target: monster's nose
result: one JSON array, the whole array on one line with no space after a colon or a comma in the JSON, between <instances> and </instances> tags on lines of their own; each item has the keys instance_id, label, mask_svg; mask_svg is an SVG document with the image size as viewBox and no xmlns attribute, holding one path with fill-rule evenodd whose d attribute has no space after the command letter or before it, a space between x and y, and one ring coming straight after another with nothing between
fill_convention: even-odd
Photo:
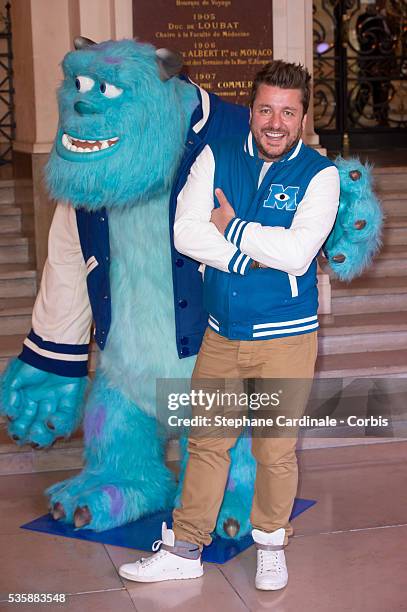
<instances>
[{"instance_id":1,"label":"monster's nose","mask_svg":"<svg viewBox=\"0 0 407 612\"><path fill-rule=\"evenodd\" d=\"M90 114L97 114L101 112L95 105L90 102L80 101L79 101L74 104L74 108L77 113L81 115Z\"/></svg>"}]
</instances>

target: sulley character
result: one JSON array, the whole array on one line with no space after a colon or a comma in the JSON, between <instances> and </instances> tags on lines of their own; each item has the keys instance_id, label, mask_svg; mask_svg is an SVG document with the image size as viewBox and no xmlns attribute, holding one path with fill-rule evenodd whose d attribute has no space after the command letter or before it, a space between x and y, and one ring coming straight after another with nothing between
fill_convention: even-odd
<instances>
[{"instance_id":1,"label":"sulley character","mask_svg":"<svg viewBox=\"0 0 407 612\"><path fill-rule=\"evenodd\" d=\"M84 419L85 467L79 474L47 489L53 517L82 528L104 530L132 521L145 514L172 507L176 490L175 479L164 463L165 443L156 415L156 379L189 378L208 319L201 306L201 278L197 263L175 252L171 234L177 196L184 184L193 161L207 143L220 137L248 131L249 110L227 103L178 76L182 63L178 55L130 40L96 44L81 37L63 62L64 78L58 94L60 117L57 135L47 168L47 185L57 205L49 236L49 253L33 314L33 324L19 357L11 362L1 380L0 410L9 417L9 434L18 443L47 448L59 437L69 437ZM352 197L345 200L334 238L327 242L326 254L339 273L345 260L347 279L369 261L378 244L379 212L373 199L374 221L363 228L365 213ZM247 438L241 438L232 452L232 466L216 533L242 536L250 529L249 512L255 469ZM95 380L85 395L91 321L95 321L94 337L99 349ZM362 228L367 233L363 241L349 249L349 238L355 240ZM371 190L365 185L364 202L370 207ZM365 175L363 166L351 164L350 169Z\"/></svg>"}]
</instances>

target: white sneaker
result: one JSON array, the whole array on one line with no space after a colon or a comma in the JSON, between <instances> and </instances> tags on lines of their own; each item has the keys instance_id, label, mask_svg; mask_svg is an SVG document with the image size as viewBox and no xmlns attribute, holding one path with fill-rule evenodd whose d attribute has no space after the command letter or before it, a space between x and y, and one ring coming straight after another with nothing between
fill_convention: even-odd
<instances>
[{"instance_id":1,"label":"white sneaker","mask_svg":"<svg viewBox=\"0 0 407 612\"><path fill-rule=\"evenodd\" d=\"M285 558L284 549L285 529L281 528L271 533L268 533L255 529L251 532L257 549L257 569L255 583L256 588L262 590L278 590L284 588L288 581L288 575Z\"/></svg>"},{"instance_id":2,"label":"white sneaker","mask_svg":"<svg viewBox=\"0 0 407 612\"><path fill-rule=\"evenodd\" d=\"M199 550L195 545L185 542L175 540L175 535L173 530L168 529L164 521L162 527L162 540L158 540L153 543L152 550L157 551L161 546L161 550L150 557L145 559L141 558L138 562L122 565L119 569L119 574L126 579L141 582L157 582L169 580L188 579L197 578L203 575L203 567L201 561Z\"/></svg>"}]
</instances>

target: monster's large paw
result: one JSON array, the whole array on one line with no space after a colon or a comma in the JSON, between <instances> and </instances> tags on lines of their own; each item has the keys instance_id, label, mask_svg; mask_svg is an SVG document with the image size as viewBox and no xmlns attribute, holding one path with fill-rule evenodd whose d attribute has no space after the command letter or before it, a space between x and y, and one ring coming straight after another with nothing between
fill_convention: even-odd
<instances>
[{"instance_id":1,"label":"monster's large paw","mask_svg":"<svg viewBox=\"0 0 407 612\"><path fill-rule=\"evenodd\" d=\"M70 378L48 373L15 359L9 365L1 379L0 406L0 412L6 415L9 420L8 433L19 445L30 444L35 448L51 446L58 438L69 437L77 428L81 420L83 400L86 384L86 378Z\"/></svg>"},{"instance_id":2,"label":"monster's large paw","mask_svg":"<svg viewBox=\"0 0 407 612\"><path fill-rule=\"evenodd\" d=\"M232 490L226 490L221 508L219 513L215 531L218 536L225 538L230 538L239 539L249 533L251 529L250 518L250 514L251 502L253 493L252 488L246 490L243 486Z\"/></svg>"},{"instance_id":3,"label":"monster's large paw","mask_svg":"<svg viewBox=\"0 0 407 612\"><path fill-rule=\"evenodd\" d=\"M380 205L373 191L370 168L356 159L346 160L338 158L335 162L339 171L341 191L337 218L333 229L324 246L324 251L331 267L337 277L341 280L349 281L363 272L370 264L381 243L381 232L383 221L383 216Z\"/></svg>"},{"instance_id":4,"label":"monster's large paw","mask_svg":"<svg viewBox=\"0 0 407 612\"><path fill-rule=\"evenodd\" d=\"M102 475L93 475L85 473L49 488L46 493L49 495L51 512L55 519L74 524L76 528L91 529L98 531L104 531L136 520L142 516L171 508L174 495L174 483L167 479L166 484L162 483L158 493L155 487L151 488L145 480L135 482L118 479L108 479Z\"/></svg>"},{"instance_id":5,"label":"monster's large paw","mask_svg":"<svg viewBox=\"0 0 407 612\"><path fill-rule=\"evenodd\" d=\"M83 490L96 486L100 481L95 476L84 471L77 475L68 479L56 483L48 488L45 492L49 499L49 503L50 511L54 519L71 524L74 522L74 514L77 507L77 499Z\"/></svg>"}]
</instances>

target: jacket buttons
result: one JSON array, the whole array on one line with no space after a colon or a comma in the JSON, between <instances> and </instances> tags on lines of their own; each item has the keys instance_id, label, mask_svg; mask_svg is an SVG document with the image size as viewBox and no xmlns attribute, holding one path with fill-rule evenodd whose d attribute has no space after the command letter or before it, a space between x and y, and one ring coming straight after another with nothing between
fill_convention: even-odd
<instances>
[{"instance_id":1,"label":"jacket buttons","mask_svg":"<svg viewBox=\"0 0 407 612\"><path fill-rule=\"evenodd\" d=\"M103 329L101 332L101 335L105 335L105 331Z\"/></svg>"},{"instance_id":2,"label":"jacket buttons","mask_svg":"<svg viewBox=\"0 0 407 612\"><path fill-rule=\"evenodd\" d=\"M180 341L181 345L185 345L189 344L189 338L184 336L180 338Z\"/></svg>"},{"instance_id":3,"label":"jacket buttons","mask_svg":"<svg viewBox=\"0 0 407 612\"><path fill-rule=\"evenodd\" d=\"M233 297L236 297L237 295L237 291L233 291L232 294Z\"/></svg>"},{"instance_id":4,"label":"jacket buttons","mask_svg":"<svg viewBox=\"0 0 407 612\"><path fill-rule=\"evenodd\" d=\"M104 295L103 299L106 300L110 299L109 298L109 296L108 295Z\"/></svg>"},{"instance_id":5,"label":"jacket buttons","mask_svg":"<svg viewBox=\"0 0 407 612\"><path fill-rule=\"evenodd\" d=\"M187 347L183 347L180 352L182 356L188 356L190 353L190 349Z\"/></svg>"},{"instance_id":6,"label":"jacket buttons","mask_svg":"<svg viewBox=\"0 0 407 612\"><path fill-rule=\"evenodd\" d=\"M182 267L184 264L184 260L182 258L178 258L175 263L176 263L177 268L178 267Z\"/></svg>"},{"instance_id":7,"label":"jacket buttons","mask_svg":"<svg viewBox=\"0 0 407 612\"><path fill-rule=\"evenodd\" d=\"M178 302L179 307L182 308L186 308L188 303L187 300L184 299L180 299Z\"/></svg>"},{"instance_id":8,"label":"jacket buttons","mask_svg":"<svg viewBox=\"0 0 407 612\"><path fill-rule=\"evenodd\" d=\"M100 218L101 223L102 222L106 221L105 220L105 219L102 215Z\"/></svg>"}]
</instances>

